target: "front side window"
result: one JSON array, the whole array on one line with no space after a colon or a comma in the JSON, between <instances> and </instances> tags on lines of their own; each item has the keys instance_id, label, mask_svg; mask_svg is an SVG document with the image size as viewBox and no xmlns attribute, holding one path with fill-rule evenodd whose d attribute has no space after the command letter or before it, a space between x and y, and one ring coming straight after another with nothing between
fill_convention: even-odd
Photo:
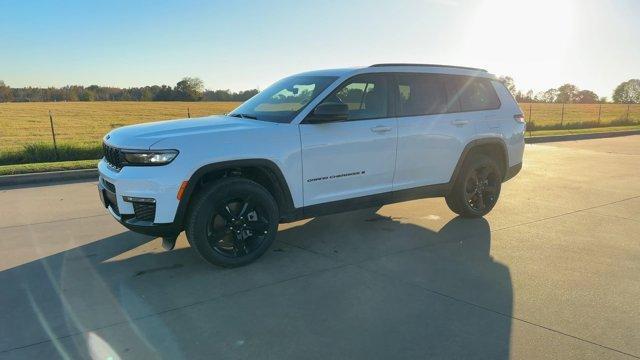
<instances>
[{"instance_id":1,"label":"front side window","mask_svg":"<svg viewBox=\"0 0 640 360\"><path fill-rule=\"evenodd\" d=\"M336 103L345 104L349 107L349 112L347 120L359 120L383 118L388 116L388 84L386 76L379 74L366 74L353 77L348 80L330 95L323 100L321 104L330 103Z\"/></svg>"},{"instance_id":2,"label":"front side window","mask_svg":"<svg viewBox=\"0 0 640 360\"><path fill-rule=\"evenodd\" d=\"M400 105L399 116L411 116L435 114L448 112L446 89L440 76L428 74L398 74L398 86Z\"/></svg>"},{"instance_id":3,"label":"front side window","mask_svg":"<svg viewBox=\"0 0 640 360\"><path fill-rule=\"evenodd\" d=\"M313 99L328 87L332 83L337 79L337 77L327 76L293 76L281 80L270 86L232 111L229 116L254 119L273 122L284 123L288 123Z\"/></svg>"}]
</instances>

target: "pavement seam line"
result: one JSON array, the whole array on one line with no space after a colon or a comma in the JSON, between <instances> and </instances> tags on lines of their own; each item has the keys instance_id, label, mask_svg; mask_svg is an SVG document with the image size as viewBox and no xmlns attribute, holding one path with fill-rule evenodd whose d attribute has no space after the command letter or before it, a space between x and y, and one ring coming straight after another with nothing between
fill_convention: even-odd
<instances>
[{"instance_id":1,"label":"pavement seam line","mask_svg":"<svg viewBox=\"0 0 640 360\"><path fill-rule=\"evenodd\" d=\"M250 288L240 290L197 301L193 303L177 306L160 311L128 319L124 321L120 321L90 329L79 331L56 337L55 339L48 339L8 349L0 350L0 354L7 353L51 342L55 340L63 340L75 336L87 333L106 329L124 324L138 321L191 307L204 304L251 291L260 289L303 278L309 276L346 267L353 265L343 263L334 266L290 277L273 282L260 285Z\"/></svg>"},{"instance_id":2,"label":"pavement seam line","mask_svg":"<svg viewBox=\"0 0 640 360\"><path fill-rule=\"evenodd\" d=\"M594 345L625 355L638 359L640 359L640 356L632 354L604 345L573 335L542 325L498 311L492 309L488 307L465 300L457 298L453 296L407 281L401 278L362 267L359 263L353 266L355 266L364 271L365 271L399 281L407 285L415 287L439 296L477 308L486 311L508 318L515 320L549 331L587 343Z\"/></svg>"},{"instance_id":3,"label":"pavement seam line","mask_svg":"<svg viewBox=\"0 0 640 360\"><path fill-rule=\"evenodd\" d=\"M75 220L91 218L104 216L108 216L110 214L104 213L106 214L100 214L85 216L77 217L73 218L61 219L53 220L49 221L39 222L27 224L16 225L12 225L1 227L0 226L0 230L8 229L12 228L23 227L38 225L46 224L50 224L60 222L70 221Z\"/></svg>"},{"instance_id":4,"label":"pavement seam line","mask_svg":"<svg viewBox=\"0 0 640 360\"><path fill-rule=\"evenodd\" d=\"M535 223L557 218L567 215L569 215L577 213L591 210L610 205L638 198L640 198L640 194L636 196L633 196L629 198L624 199L615 201L608 203L586 208L576 210L556 215L551 216L544 218L518 224L508 226L496 229L490 232L495 232L507 229L509 229L525 225L529 225ZM631 218L627 220L632 220Z\"/></svg>"}]
</instances>

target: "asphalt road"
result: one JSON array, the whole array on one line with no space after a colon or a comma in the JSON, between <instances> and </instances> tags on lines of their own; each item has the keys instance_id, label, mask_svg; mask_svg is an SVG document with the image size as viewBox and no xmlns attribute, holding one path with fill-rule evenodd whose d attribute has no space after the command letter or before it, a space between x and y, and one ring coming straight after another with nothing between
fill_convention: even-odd
<instances>
[{"instance_id":1,"label":"asphalt road","mask_svg":"<svg viewBox=\"0 0 640 360\"><path fill-rule=\"evenodd\" d=\"M174 252L162 252L159 240L128 232L105 213L92 182L9 189L0 191L0 358L47 359L60 357L131 358L173 358L346 359L437 358L535 359L638 358L640 354L640 136L527 145L524 169L518 177L504 184L499 204L486 219L470 220L455 218L442 199L429 199L385 206L377 212L361 211L281 225L277 242L257 263L230 271L206 265L188 247L182 235Z\"/></svg>"}]
</instances>

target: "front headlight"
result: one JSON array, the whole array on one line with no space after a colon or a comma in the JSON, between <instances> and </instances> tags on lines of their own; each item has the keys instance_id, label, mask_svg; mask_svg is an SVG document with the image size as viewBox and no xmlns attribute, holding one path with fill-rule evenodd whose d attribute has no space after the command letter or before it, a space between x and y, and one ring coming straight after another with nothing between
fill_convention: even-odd
<instances>
[{"instance_id":1,"label":"front headlight","mask_svg":"<svg viewBox=\"0 0 640 360\"><path fill-rule=\"evenodd\" d=\"M132 165L164 165L169 163L180 153L176 150L153 150L147 151L127 150L123 152L123 156L125 164Z\"/></svg>"}]
</instances>

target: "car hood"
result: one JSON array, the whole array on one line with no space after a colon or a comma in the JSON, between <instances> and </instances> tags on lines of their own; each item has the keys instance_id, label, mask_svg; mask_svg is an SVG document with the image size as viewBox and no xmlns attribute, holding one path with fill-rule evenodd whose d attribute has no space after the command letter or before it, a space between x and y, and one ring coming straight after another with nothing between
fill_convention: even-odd
<instances>
[{"instance_id":1,"label":"car hood","mask_svg":"<svg viewBox=\"0 0 640 360\"><path fill-rule=\"evenodd\" d=\"M112 146L121 148L140 149L149 149L156 143L164 139L196 134L215 133L256 128L269 126L273 126L273 123L249 119L244 119L226 116L210 116L201 118L189 119L183 119L146 123L121 127L110 132L103 138L104 142Z\"/></svg>"}]
</instances>

